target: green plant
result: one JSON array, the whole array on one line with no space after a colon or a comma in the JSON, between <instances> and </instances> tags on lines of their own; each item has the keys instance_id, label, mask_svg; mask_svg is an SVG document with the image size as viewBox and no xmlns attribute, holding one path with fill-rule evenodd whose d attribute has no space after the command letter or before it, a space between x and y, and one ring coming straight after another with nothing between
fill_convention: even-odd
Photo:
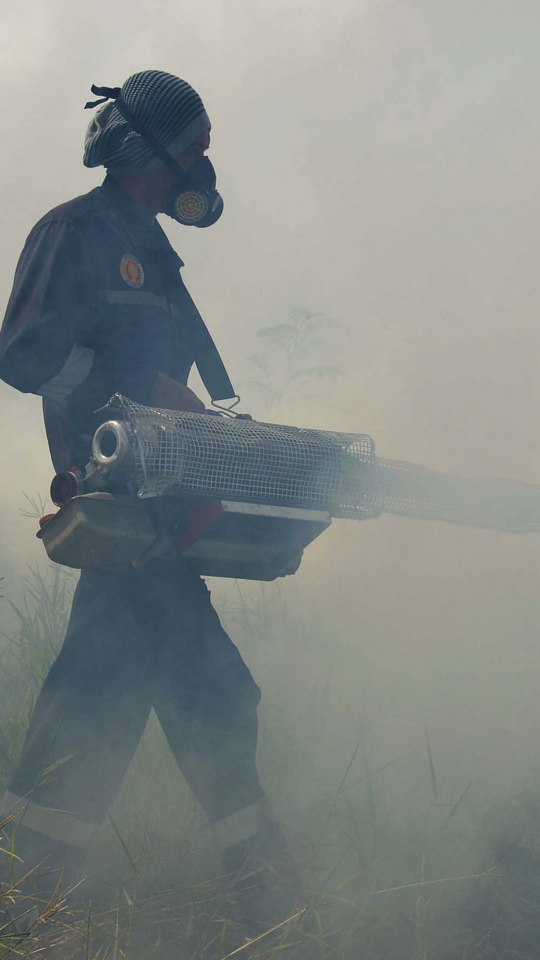
<instances>
[{"instance_id":1,"label":"green plant","mask_svg":"<svg viewBox=\"0 0 540 960\"><path fill-rule=\"evenodd\" d=\"M18 603L12 600L6 601L13 615L11 627L0 633L3 640L0 650L0 784L6 781L20 754L36 695L60 648L67 625L72 595L76 579L73 575L59 567L51 565L43 571L36 567L30 569L22 584L22 597Z\"/></svg>"},{"instance_id":2,"label":"green plant","mask_svg":"<svg viewBox=\"0 0 540 960\"><path fill-rule=\"evenodd\" d=\"M261 350L249 358L249 363L255 370L255 376L245 381L245 385L258 396L266 411L271 412L290 400L311 400L321 394L313 389L316 384L333 381L344 374L342 355L347 328L344 323L329 319L308 310L295 308L291 312L288 322L258 329L257 336L261 343ZM334 363L328 361L334 357Z\"/></svg>"}]
</instances>

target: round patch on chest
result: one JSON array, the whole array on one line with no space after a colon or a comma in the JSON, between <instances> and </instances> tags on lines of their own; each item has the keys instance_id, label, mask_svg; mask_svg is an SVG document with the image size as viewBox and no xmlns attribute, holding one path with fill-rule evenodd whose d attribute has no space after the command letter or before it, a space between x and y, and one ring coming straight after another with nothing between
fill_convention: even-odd
<instances>
[{"instance_id":1,"label":"round patch on chest","mask_svg":"<svg viewBox=\"0 0 540 960\"><path fill-rule=\"evenodd\" d=\"M135 257L131 255L124 255L121 260L120 265L120 272L123 279L127 284L133 288L140 288L144 282L144 270L140 261Z\"/></svg>"}]
</instances>

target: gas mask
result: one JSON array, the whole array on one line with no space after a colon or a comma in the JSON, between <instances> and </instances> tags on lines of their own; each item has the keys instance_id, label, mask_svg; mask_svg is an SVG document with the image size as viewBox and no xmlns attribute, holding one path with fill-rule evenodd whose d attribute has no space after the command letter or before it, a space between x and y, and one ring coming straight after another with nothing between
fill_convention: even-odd
<instances>
[{"instance_id":1,"label":"gas mask","mask_svg":"<svg viewBox=\"0 0 540 960\"><path fill-rule=\"evenodd\" d=\"M216 189L216 175L212 164L207 157L203 157L186 172L174 161L175 168L168 164L175 174L175 183L171 193L170 206L165 212L174 219L187 226L206 227L215 223L222 214L224 205L222 198Z\"/></svg>"},{"instance_id":2,"label":"gas mask","mask_svg":"<svg viewBox=\"0 0 540 960\"><path fill-rule=\"evenodd\" d=\"M173 173L175 180L166 211L167 215L186 226L206 227L214 224L222 214L224 205L223 200L216 188L216 175L212 164L208 158L204 157L193 165L189 170L185 171L153 134L134 115L121 99L121 88L98 87L92 84L92 92L101 97L98 101L86 103L85 108L93 108L110 99L115 101L115 106L131 127L146 141L153 151Z\"/></svg>"}]
</instances>

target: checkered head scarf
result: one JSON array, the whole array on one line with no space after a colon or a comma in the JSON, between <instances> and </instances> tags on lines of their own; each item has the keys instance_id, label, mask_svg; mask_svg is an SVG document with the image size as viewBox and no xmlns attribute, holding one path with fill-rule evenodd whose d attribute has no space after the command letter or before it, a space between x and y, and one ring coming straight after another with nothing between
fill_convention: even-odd
<instances>
[{"instance_id":1,"label":"checkered head scarf","mask_svg":"<svg viewBox=\"0 0 540 960\"><path fill-rule=\"evenodd\" d=\"M150 70L133 74L122 86L120 95L123 102L136 119L140 121L168 152L174 156L181 154L201 133L210 128L210 122L201 99L194 89L185 81L165 72ZM156 155L147 141L133 129L113 102L107 102L93 117L86 134L83 161L86 167L104 166L112 171L125 174L148 173L158 170L163 164L162 159Z\"/></svg>"}]
</instances>

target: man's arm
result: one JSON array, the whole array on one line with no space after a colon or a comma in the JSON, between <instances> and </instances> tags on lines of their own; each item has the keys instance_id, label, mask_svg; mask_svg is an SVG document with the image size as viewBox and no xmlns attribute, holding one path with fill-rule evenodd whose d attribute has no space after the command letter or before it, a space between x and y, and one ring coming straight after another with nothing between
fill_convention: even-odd
<instances>
[{"instance_id":1,"label":"man's arm","mask_svg":"<svg viewBox=\"0 0 540 960\"><path fill-rule=\"evenodd\" d=\"M8 383L23 392L37 393L60 402L89 375L93 362L93 351L77 343L77 334L82 325L81 302L77 279L77 258L80 244L78 236L69 223L60 221L47 223L37 227L29 236L18 263L12 290L0 336L0 376Z\"/></svg>"},{"instance_id":2,"label":"man's arm","mask_svg":"<svg viewBox=\"0 0 540 960\"><path fill-rule=\"evenodd\" d=\"M72 421L82 426L92 412L104 405L114 392L123 392L137 401L167 408L204 412L204 406L191 390L147 365L122 355L121 359L98 354L87 344L93 342L91 277L81 238L75 227L69 221L51 221L37 227L29 236L18 263L13 287L0 337L0 377L18 390L35 393L65 406Z\"/></svg>"},{"instance_id":3,"label":"man's arm","mask_svg":"<svg viewBox=\"0 0 540 960\"><path fill-rule=\"evenodd\" d=\"M160 371L157 375L152 391L151 398L151 403L153 406L171 410L180 410L199 413L205 413L205 405L190 388L169 377Z\"/></svg>"}]
</instances>

